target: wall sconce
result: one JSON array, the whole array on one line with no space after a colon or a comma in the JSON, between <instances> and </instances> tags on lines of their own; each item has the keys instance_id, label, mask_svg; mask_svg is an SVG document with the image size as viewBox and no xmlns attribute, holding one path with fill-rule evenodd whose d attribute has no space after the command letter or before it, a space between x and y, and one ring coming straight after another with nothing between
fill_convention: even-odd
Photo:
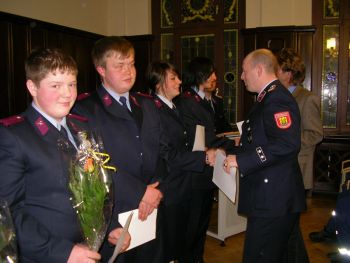
<instances>
[{"instance_id":1,"label":"wall sconce","mask_svg":"<svg viewBox=\"0 0 350 263\"><path fill-rule=\"evenodd\" d=\"M336 38L328 38L326 42L326 48L330 50L331 49L335 49L336 47Z\"/></svg>"}]
</instances>

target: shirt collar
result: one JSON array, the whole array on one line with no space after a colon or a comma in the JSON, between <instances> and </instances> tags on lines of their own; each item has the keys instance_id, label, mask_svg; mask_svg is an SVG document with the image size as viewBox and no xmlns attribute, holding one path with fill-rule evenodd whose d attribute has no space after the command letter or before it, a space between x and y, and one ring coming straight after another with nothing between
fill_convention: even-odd
<instances>
[{"instance_id":1,"label":"shirt collar","mask_svg":"<svg viewBox=\"0 0 350 263\"><path fill-rule=\"evenodd\" d=\"M291 92L289 93L293 93L295 91L296 87L295 85L292 85L288 87L288 90Z\"/></svg>"},{"instance_id":2,"label":"shirt collar","mask_svg":"<svg viewBox=\"0 0 350 263\"><path fill-rule=\"evenodd\" d=\"M121 104L119 100L122 96L126 98L127 102L128 105L129 103L129 92L124 93L120 94L119 94L112 90L103 86L106 91L120 104Z\"/></svg>"},{"instance_id":3,"label":"shirt collar","mask_svg":"<svg viewBox=\"0 0 350 263\"><path fill-rule=\"evenodd\" d=\"M192 87L192 88L198 95L198 97L199 95L201 99L204 99L205 95L204 91L202 91L195 87Z\"/></svg>"},{"instance_id":4,"label":"shirt collar","mask_svg":"<svg viewBox=\"0 0 350 263\"><path fill-rule=\"evenodd\" d=\"M174 105L172 102L163 96L159 94L155 94L160 98L158 99L162 100L169 108L173 109Z\"/></svg>"},{"instance_id":5,"label":"shirt collar","mask_svg":"<svg viewBox=\"0 0 350 263\"><path fill-rule=\"evenodd\" d=\"M66 117L65 117L60 121L62 122L57 122L55 119L44 112L40 109L39 108L33 101L32 103L32 107L38 112L48 121L55 127L59 130L61 129L61 125L67 128Z\"/></svg>"},{"instance_id":6,"label":"shirt collar","mask_svg":"<svg viewBox=\"0 0 350 263\"><path fill-rule=\"evenodd\" d=\"M273 82L277 80L278 79L274 79L268 83L263 87L265 88L262 88L258 94L258 96L265 90L267 86L268 86Z\"/></svg>"}]
</instances>

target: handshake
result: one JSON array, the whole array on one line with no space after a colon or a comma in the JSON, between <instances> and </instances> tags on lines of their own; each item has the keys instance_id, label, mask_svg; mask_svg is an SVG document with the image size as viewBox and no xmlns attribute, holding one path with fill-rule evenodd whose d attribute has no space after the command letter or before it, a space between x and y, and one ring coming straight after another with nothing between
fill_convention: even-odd
<instances>
[{"instance_id":1,"label":"handshake","mask_svg":"<svg viewBox=\"0 0 350 263\"><path fill-rule=\"evenodd\" d=\"M207 165L213 166L215 165L216 157L217 152L220 151L225 155L226 155L225 151L224 151L221 149L216 149L212 148L206 150L206 161ZM230 168L235 167L237 168L238 166L236 158L236 155L228 155L223 163L224 170L228 173L230 173Z\"/></svg>"}]
</instances>

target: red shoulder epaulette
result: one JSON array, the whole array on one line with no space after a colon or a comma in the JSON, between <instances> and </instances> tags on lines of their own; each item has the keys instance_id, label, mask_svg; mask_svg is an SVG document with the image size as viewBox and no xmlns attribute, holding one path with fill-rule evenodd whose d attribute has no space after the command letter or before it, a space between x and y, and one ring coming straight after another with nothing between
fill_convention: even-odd
<instances>
[{"instance_id":1,"label":"red shoulder epaulette","mask_svg":"<svg viewBox=\"0 0 350 263\"><path fill-rule=\"evenodd\" d=\"M183 94L184 97L188 98L192 97L192 93L189 91L185 91Z\"/></svg>"},{"instance_id":2,"label":"red shoulder epaulette","mask_svg":"<svg viewBox=\"0 0 350 263\"><path fill-rule=\"evenodd\" d=\"M145 93L137 92L138 95L148 98L153 99L153 96L150 95Z\"/></svg>"},{"instance_id":3,"label":"red shoulder epaulette","mask_svg":"<svg viewBox=\"0 0 350 263\"><path fill-rule=\"evenodd\" d=\"M82 93L77 96L77 101L83 100L84 99L90 97L91 93L87 92L83 93Z\"/></svg>"},{"instance_id":4,"label":"red shoulder epaulette","mask_svg":"<svg viewBox=\"0 0 350 263\"><path fill-rule=\"evenodd\" d=\"M183 94L184 97L187 98L192 98L192 97L197 101L195 102L200 102L201 100L201 99L197 94L193 94L189 91L185 91Z\"/></svg>"},{"instance_id":5,"label":"red shoulder epaulette","mask_svg":"<svg viewBox=\"0 0 350 263\"><path fill-rule=\"evenodd\" d=\"M0 119L0 124L1 124L8 127L9 126L11 126L15 124L20 123L24 121L24 118L23 117L18 115L13 115L15 116L11 116L6 118Z\"/></svg>"},{"instance_id":6,"label":"red shoulder epaulette","mask_svg":"<svg viewBox=\"0 0 350 263\"><path fill-rule=\"evenodd\" d=\"M85 122L89 121L87 120L89 119L83 116L70 113L69 115L68 113L68 117L72 119L75 119L79 121Z\"/></svg>"}]
</instances>

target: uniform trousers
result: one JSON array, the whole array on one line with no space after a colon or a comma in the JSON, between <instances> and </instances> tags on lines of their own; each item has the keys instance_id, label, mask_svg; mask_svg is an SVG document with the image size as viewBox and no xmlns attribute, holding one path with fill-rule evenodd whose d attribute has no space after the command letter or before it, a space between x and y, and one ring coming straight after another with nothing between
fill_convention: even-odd
<instances>
[{"instance_id":1,"label":"uniform trousers","mask_svg":"<svg viewBox=\"0 0 350 263\"><path fill-rule=\"evenodd\" d=\"M295 226L299 220L300 214L298 213L293 213L278 217L248 217L247 224L247 229L245 234L245 238L243 258L243 263L280 263L284 261L288 245L288 241Z\"/></svg>"},{"instance_id":2,"label":"uniform trousers","mask_svg":"<svg viewBox=\"0 0 350 263\"><path fill-rule=\"evenodd\" d=\"M190 210L187 227L186 242L186 249L185 258L179 260L179 262L184 263L192 263L203 262L204 247L206 238L206 234L208 227L212 208L213 198L214 189L192 189L191 196L190 206Z\"/></svg>"}]
</instances>

